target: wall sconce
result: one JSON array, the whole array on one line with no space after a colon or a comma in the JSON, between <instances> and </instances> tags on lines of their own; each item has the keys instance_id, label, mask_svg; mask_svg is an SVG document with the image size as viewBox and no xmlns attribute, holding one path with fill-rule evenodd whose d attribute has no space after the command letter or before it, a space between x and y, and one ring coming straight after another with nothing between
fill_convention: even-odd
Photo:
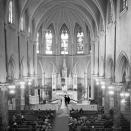
<instances>
[{"instance_id":1,"label":"wall sconce","mask_svg":"<svg viewBox=\"0 0 131 131\"><path fill-rule=\"evenodd\" d=\"M96 85L99 85L100 83L98 79L96 79Z\"/></svg>"},{"instance_id":2,"label":"wall sconce","mask_svg":"<svg viewBox=\"0 0 131 131\"><path fill-rule=\"evenodd\" d=\"M9 84L8 89L15 89L16 88L15 85L10 85Z\"/></svg>"},{"instance_id":3,"label":"wall sconce","mask_svg":"<svg viewBox=\"0 0 131 131\"><path fill-rule=\"evenodd\" d=\"M15 90L9 90L9 94L15 94Z\"/></svg>"},{"instance_id":4,"label":"wall sconce","mask_svg":"<svg viewBox=\"0 0 131 131\"><path fill-rule=\"evenodd\" d=\"M32 79L28 80L28 85L31 86L32 84L32 80L30 80Z\"/></svg>"},{"instance_id":5,"label":"wall sconce","mask_svg":"<svg viewBox=\"0 0 131 131\"><path fill-rule=\"evenodd\" d=\"M123 99L121 101L122 104L126 103L126 101L127 100Z\"/></svg>"},{"instance_id":6,"label":"wall sconce","mask_svg":"<svg viewBox=\"0 0 131 131\"><path fill-rule=\"evenodd\" d=\"M130 96L131 95L127 92L124 91L120 93L120 95L122 98L126 98Z\"/></svg>"},{"instance_id":7,"label":"wall sconce","mask_svg":"<svg viewBox=\"0 0 131 131\"><path fill-rule=\"evenodd\" d=\"M123 90L120 94L121 99L121 103L124 104L125 103L127 98L130 96L130 93L124 90L124 92Z\"/></svg>"},{"instance_id":8,"label":"wall sconce","mask_svg":"<svg viewBox=\"0 0 131 131\"><path fill-rule=\"evenodd\" d=\"M110 95L114 95L114 86L110 85L109 87L108 85L108 94Z\"/></svg>"},{"instance_id":9,"label":"wall sconce","mask_svg":"<svg viewBox=\"0 0 131 131\"><path fill-rule=\"evenodd\" d=\"M9 93L10 94L15 94L15 90L16 86L14 85L8 85Z\"/></svg>"},{"instance_id":10,"label":"wall sconce","mask_svg":"<svg viewBox=\"0 0 131 131\"><path fill-rule=\"evenodd\" d=\"M20 88L23 89L25 88L25 82L24 81L20 81Z\"/></svg>"},{"instance_id":11,"label":"wall sconce","mask_svg":"<svg viewBox=\"0 0 131 131\"><path fill-rule=\"evenodd\" d=\"M126 102L126 97L127 99L130 95L128 92L124 91L123 91L120 93L121 101L122 104Z\"/></svg>"},{"instance_id":12,"label":"wall sconce","mask_svg":"<svg viewBox=\"0 0 131 131\"><path fill-rule=\"evenodd\" d=\"M102 85L101 88L104 89L105 89L105 85Z\"/></svg>"},{"instance_id":13,"label":"wall sconce","mask_svg":"<svg viewBox=\"0 0 131 131\"><path fill-rule=\"evenodd\" d=\"M101 88L103 89L107 88L105 86L105 82L103 81L99 82L101 83Z\"/></svg>"}]
</instances>

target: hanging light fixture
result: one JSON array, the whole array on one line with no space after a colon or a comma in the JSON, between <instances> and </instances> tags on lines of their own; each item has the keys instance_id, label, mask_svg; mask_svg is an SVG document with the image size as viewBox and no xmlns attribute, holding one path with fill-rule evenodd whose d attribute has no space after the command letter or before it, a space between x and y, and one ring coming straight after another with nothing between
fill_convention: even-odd
<instances>
[{"instance_id":1,"label":"hanging light fixture","mask_svg":"<svg viewBox=\"0 0 131 131\"><path fill-rule=\"evenodd\" d=\"M121 103L125 103L127 98L130 96L130 93L125 90L125 87L122 92L120 94L121 99Z\"/></svg>"}]
</instances>

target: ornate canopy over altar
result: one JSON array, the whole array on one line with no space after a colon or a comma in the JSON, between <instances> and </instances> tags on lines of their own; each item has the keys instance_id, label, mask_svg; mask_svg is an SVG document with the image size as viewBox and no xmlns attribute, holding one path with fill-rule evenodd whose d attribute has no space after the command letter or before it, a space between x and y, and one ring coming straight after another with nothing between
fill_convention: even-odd
<instances>
[{"instance_id":1,"label":"ornate canopy over altar","mask_svg":"<svg viewBox=\"0 0 131 131\"><path fill-rule=\"evenodd\" d=\"M64 56L63 62L63 66L61 70L58 74L54 72L53 71L52 78L52 99L54 99L61 96L66 94L67 95L68 95L73 99L77 100L77 76L74 72L74 75L73 73L69 73L69 74L68 76L67 71L66 60Z\"/></svg>"}]
</instances>

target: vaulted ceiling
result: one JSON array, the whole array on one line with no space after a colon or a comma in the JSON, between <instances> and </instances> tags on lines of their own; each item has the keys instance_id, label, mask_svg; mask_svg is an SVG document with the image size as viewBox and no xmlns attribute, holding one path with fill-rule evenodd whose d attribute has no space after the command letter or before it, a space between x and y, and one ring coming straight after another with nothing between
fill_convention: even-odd
<instances>
[{"instance_id":1,"label":"vaulted ceiling","mask_svg":"<svg viewBox=\"0 0 131 131\"><path fill-rule=\"evenodd\" d=\"M103 24L105 20L106 10L106 4L107 0L22 0L22 4L21 2L22 8L21 15L25 13L25 11L29 11L28 12L30 19L29 23L30 25L33 19L35 21L36 29L40 29L38 28L43 24L48 25L48 23L52 23L60 25L64 23L65 21L67 24L67 26L73 26L75 22L77 22L81 24L83 23L87 24L90 30L90 32L95 32L95 30L98 31L98 29L100 18L103 20Z\"/></svg>"}]
</instances>

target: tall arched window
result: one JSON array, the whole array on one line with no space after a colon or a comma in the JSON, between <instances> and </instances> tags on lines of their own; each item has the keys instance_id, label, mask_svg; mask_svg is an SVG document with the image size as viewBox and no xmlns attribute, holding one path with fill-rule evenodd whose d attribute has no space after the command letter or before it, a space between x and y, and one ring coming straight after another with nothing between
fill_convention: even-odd
<instances>
[{"instance_id":1,"label":"tall arched window","mask_svg":"<svg viewBox=\"0 0 131 131\"><path fill-rule=\"evenodd\" d=\"M81 27L80 26L80 25L76 23L75 28L76 44L77 44L77 54L83 54L84 52L84 34Z\"/></svg>"},{"instance_id":2,"label":"tall arched window","mask_svg":"<svg viewBox=\"0 0 131 131\"><path fill-rule=\"evenodd\" d=\"M127 8L128 4L127 5L127 0L120 0L120 12L121 12L125 9Z\"/></svg>"},{"instance_id":3,"label":"tall arched window","mask_svg":"<svg viewBox=\"0 0 131 131\"><path fill-rule=\"evenodd\" d=\"M66 25L64 23L63 26L62 26L60 31L61 41L61 54L68 54L68 50L69 36L69 31Z\"/></svg>"},{"instance_id":4,"label":"tall arched window","mask_svg":"<svg viewBox=\"0 0 131 131\"><path fill-rule=\"evenodd\" d=\"M51 30L49 30L45 33L46 45L46 54L52 54L52 36L53 38Z\"/></svg>"},{"instance_id":5,"label":"tall arched window","mask_svg":"<svg viewBox=\"0 0 131 131\"><path fill-rule=\"evenodd\" d=\"M24 19L25 18L21 17L20 22L20 31L23 31L24 29Z\"/></svg>"},{"instance_id":6,"label":"tall arched window","mask_svg":"<svg viewBox=\"0 0 131 131\"><path fill-rule=\"evenodd\" d=\"M9 2L9 23L13 23L13 1L11 0Z\"/></svg>"},{"instance_id":7,"label":"tall arched window","mask_svg":"<svg viewBox=\"0 0 131 131\"><path fill-rule=\"evenodd\" d=\"M14 2L15 1L11 0L9 2L8 11L9 9L8 18L8 22L12 24L13 22L14 24L14 12L15 14L14 9Z\"/></svg>"},{"instance_id":8,"label":"tall arched window","mask_svg":"<svg viewBox=\"0 0 131 131\"><path fill-rule=\"evenodd\" d=\"M45 34L46 48L46 54L52 54L53 52L52 48L53 42L54 29L53 24L50 24L49 28L48 26L48 29Z\"/></svg>"},{"instance_id":9,"label":"tall arched window","mask_svg":"<svg viewBox=\"0 0 131 131\"><path fill-rule=\"evenodd\" d=\"M36 53L38 54L40 52L39 49L39 33L37 33L36 42Z\"/></svg>"}]
</instances>

